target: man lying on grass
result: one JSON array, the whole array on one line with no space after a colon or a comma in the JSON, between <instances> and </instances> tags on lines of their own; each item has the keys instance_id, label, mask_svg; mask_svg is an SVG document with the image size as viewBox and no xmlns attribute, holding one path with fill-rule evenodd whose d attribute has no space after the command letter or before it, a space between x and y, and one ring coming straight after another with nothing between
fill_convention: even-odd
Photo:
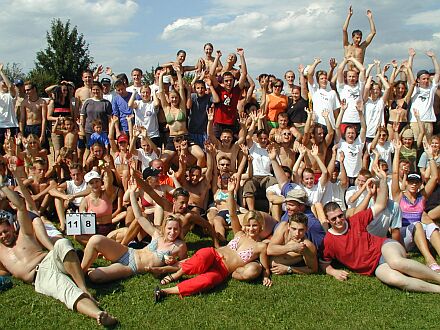
<instances>
[{"instance_id":1,"label":"man lying on grass","mask_svg":"<svg viewBox=\"0 0 440 330\"><path fill-rule=\"evenodd\" d=\"M385 173L376 167L375 170L380 180L380 189L375 204L370 208L355 214L347 219L338 204L334 202L330 202L325 205L324 211L331 226L323 241L322 248L322 254L320 258L320 266L326 273L341 281L347 280L349 274L346 270L336 269L331 266L332 260L337 260L349 269L363 275L370 275L375 274L378 279L388 285L397 287L403 290L419 292L433 292L440 293L440 275L426 266L414 260L407 259L404 247L398 242L392 239L378 237L370 234L366 228L376 215L380 213L386 207L388 192ZM426 281L438 283L433 284Z\"/></svg>"},{"instance_id":2,"label":"man lying on grass","mask_svg":"<svg viewBox=\"0 0 440 330\"><path fill-rule=\"evenodd\" d=\"M289 274L307 274L316 273L318 270L317 251L315 245L311 241L306 238L306 234L308 227L308 219L306 215L302 213L295 213L289 217L288 222L282 222L278 227L268 245L267 252L271 262L271 272L278 275Z\"/></svg>"},{"instance_id":3,"label":"man lying on grass","mask_svg":"<svg viewBox=\"0 0 440 330\"><path fill-rule=\"evenodd\" d=\"M0 190L17 209L17 217L20 228L17 235L14 226L7 218L0 218L0 276L11 274L27 283L33 283L37 292L53 297L61 301L70 309L74 309L83 314L96 319L100 325L106 326L116 324L117 320L106 312L99 309L95 301L87 289L78 258L70 242L66 239L58 239L50 252L45 252L36 238L24 199L4 185L0 185ZM23 185L22 179L17 177L15 172L13 172L22 191L27 188ZM4 181L0 175L0 182Z\"/></svg>"}]
</instances>

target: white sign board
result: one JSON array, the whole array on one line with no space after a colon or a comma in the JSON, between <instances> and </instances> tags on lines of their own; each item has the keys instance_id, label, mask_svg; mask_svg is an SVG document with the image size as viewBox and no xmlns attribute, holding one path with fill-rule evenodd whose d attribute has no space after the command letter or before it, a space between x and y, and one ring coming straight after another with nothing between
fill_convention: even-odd
<instances>
[{"instance_id":1,"label":"white sign board","mask_svg":"<svg viewBox=\"0 0 440 330\"><path fill-rule=\"evenodd\" d=\"M68 236L85 234L86 235L92 235L96 234L96 213L66 213L66 233Z\"/></svg>"}]
</instances>

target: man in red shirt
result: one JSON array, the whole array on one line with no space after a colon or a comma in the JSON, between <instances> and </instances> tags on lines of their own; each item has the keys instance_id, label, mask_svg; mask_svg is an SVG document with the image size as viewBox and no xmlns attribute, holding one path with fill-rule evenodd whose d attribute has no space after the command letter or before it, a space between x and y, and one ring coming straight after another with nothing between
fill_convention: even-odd
<instances>
[{"instance_id":1,"label":"man in red shirt","mask_svg":"<svg viewBox=\"0 0 440 330\"><path fill-rule=\"evenodd\" d=\"M221 52L217 52L217 55L210 72L212 84L220 98L220 102L215 103L214 124L214 133L218 139L224 129L229 129L236 133L238 132L238 124L237 126L238 112L237 105L240 98L247 79L247 69L244 54L244 50L241 48L237 48L237 53L240 57L241 64L240 69L240 77L237 85L235 85L235 79L233 73L228 71L223 73L222 78L222 84L219 83L215 74L217 65L219 62L221 56Z\"/></svg>"},{"instance_id":2,"label":"man in red shirt","mask_svg":"<svg viewBox=\"0 0 440 330\"><path fill-rule=\"evenodd\" d=\"M337 203L331 201L325 205L324 211L331 226L323 241L321 249L320 267L328 274L341 281L347 280L349 273L341 269L336 269L331 266L332 260L337 260L352 271L365 275L375 274L378 279L388 285L397 287L408 291L440 293L440 285L429 283L428 281L440 284L440 274L433 271L428 267L414 260L407 259L404 247L397 241L390 239L382 238L369 234L366 228L376 215L385 210L388 193L385 173L376 167L375 171L380 179L380 189L374 205L370 208L354 215L347 219Z\"/></svg>"}]
</instances>

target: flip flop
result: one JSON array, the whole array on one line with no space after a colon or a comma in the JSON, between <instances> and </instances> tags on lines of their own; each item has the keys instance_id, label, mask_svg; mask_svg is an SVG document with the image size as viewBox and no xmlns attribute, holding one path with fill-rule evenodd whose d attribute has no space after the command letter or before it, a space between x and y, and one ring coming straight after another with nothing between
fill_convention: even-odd
<instances>
[{"instance_id":1,"label":"flip flop","mask_svg":"<svg viewBox=\"0 0 440 330\"><path fill-rule=\"evenodd\" d=\"M155 303L157 303L161 302L164 297L164 294L162 290L157 286L154 290L154 297Z\"/></svg>"},{"instance_id":2,"label":"flip flop","mask_svg":"<svg viewBox=\"0 0 440 330\"><path fill-rule=\"evenodd\" d=\"M175 280L171 274L170 274L166 276L159 282L163 285L165 285L175 281Z\"/></svg>"},{"instance_id":3,"label":"flip flop","mask_svg":"<svg viewBox=\"0 0 440 330\"><path fill-rule=\"evenodd\" d=\"M430 268L430 269L436 272L440 272L440 266L435 262L427 266Z\"/></svg>"}]
</instances>

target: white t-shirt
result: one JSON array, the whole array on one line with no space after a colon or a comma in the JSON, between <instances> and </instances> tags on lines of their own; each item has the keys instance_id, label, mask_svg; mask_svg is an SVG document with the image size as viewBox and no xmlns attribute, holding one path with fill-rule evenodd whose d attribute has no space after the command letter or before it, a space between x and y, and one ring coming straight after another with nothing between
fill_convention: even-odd
<instances>
[{"instance_id":1,"label":"white t-shirt","mask_svg":"<svg viewBox=\"0 0 440 330\"><path fill-rule=\"evenodd\" d=\"M249 154L253 157L253 163L252 161L253 169L253 175L256 176L272 176L271 172L270 174L270 169L271 161L269 157L268 153L266 149L259 146L260 145L254 142L249 150Z\"/></svg>"},{"instance_id":2,"label":"white t-shirt","mask_svg":"<svg viewBox=\"0 0 440 330\"><path fill-rule=\"evenodd\" d=\"M343 83L342 84L338 83L337 85L337 89L341 100L345 99L347 103L347 108L344 113L344 115L342 119L342 123L360 123L360 119L358 113L356 109L356 103L362 96L364 88L365 82L359 82L354 86L350 86Z\"/></svg>"},{"instance_id":3,"label":"white t-shirt","mask_svg":"<svg viewBox=\"0 0 440 330\"><path fill-rule=\"evenodd\" d=\"M110 102L112 102L113 98L116 96L116 92L115 91L111 91L111 92L107 94L103 94L103 99L105 99L109 101Z\"/></svg>"},{"instance_id":4,"label":"white t-shirt","mask_svg":"<svg viewBox=\"0 0 440 330\"><path fill-rule=\"evenodd\" d=\"M306 191L306 192L308 196L308 205L311 206L317 203L321 203L325 190L325 186L324 188L318 180L318 183L313 186L312 188L308 188L303 185L300 186Z\"/></svg>"},{"instance_id":5,"label":"white t-shirt","mask_svg":"<svg viewBox=\"0 0 440 330\"><path fill-rule=\"evenodd\" d=\"M380 155L380 159L382 159L386 161L388 165L389 170L393 169L392 168L392 153L394 153L394 148L392 143L388 141L386 141L383 146L376 144L376 150L378 151ZM369 143L367 147L367 149L370 155L370 164L369 169L371 170L375 156L375 155L371 150L371 143Z\"/></svg>"},{"instance_id":6,"label":"white t-shirt","mask_svg":"<svg viewBox=\"0 0 440 330\"><path fill-rule=\"evenodd\" d=\"M270 193L274 193L277 196L282 196L281 189L279 186L279 184L274 184L276 185L269 186L266 190L266 195L267 197L267 193L272 192ZM286 205L287 204L283 203L281 204L283 212L284 211L286 211Z\"/></svg>"},{"instance_id":7,"label":"white t-shirt","mask_svg":"<svg viewBox=\"0 0 440 330\"><path fill-rule=\"evenodd\" d=\"M16 98L13 98L9 92L7 93L0 92L0 128L7 128L18 127L18 123L17 118L15 111L15 102Z\"/></svg>"},{"instance_id":8,"label":"white t-shirt","mask_svg":"<svg viewBox=\"0 0 440 330\"><path fill-rule=\"evenodd\" d=\"M146 128L149 138L155 137L159 137L159 127L158 122L157 115L159 111L159 108L155 108L152 101L148 102L144 102L143 100L135 100L135 107L133 111L135 115L135 125L139 125Z\"/></svg>"},{"instance_id":9,"label":"white t-shirt","mask_svg":"<svg viewBox=\"0 0 440 330\"><path fill-rule=\"evenodd\" d=\"M344 164L346 171L348 177L357 177L358 174L362 167L362 157L363 153L362 152L365 142L360 140L359 135L352 144L347 143L343 138L340 143L340 148L344 153L345 157L344 160Z\"/></svg>"},{"instance_id":10,"label":"white t-shirt","mask_svg":"<svg viewBox=\"0 0 440 330\"><path fill-rule=\"evenodd\" d=\"M339 179L337 179L335 183L328 181L326 186L325 189L324 194L321 200L323 205L324 205L329 202L336 202L341 208L341 210L345 211L346 207L344 199L346 189L342 187Z\"/></svg>"},{"instance_id":11,"label":"white t-shirt","mask_svg":"<svg viewBox=\"0 0 440 330\"><path fill-rule=\"evenodd\" d=\"M357 186L352 186L347 189L345 197L345 200L348 208L355 208L361 204L364 199L367 195L368 194L367 189L364 190L355 202L351 203L352 202L349 202L350 197L354 195L359 189Z\"/></svg>"},{"instance_id":12,"label":"white t-shirt","mask_svg":"<svg viewBox=\"0 0 440 330\"><path fill-rule=\"evenodd\" d=\"M433 107L434 101L434 97L437 89L439 85L439 82L434 82L434 80L429 88L422 88L417 86L414 90L411 99L410 117L410 122L417 122L417 121L414 115L414 109L418 110L420 117L421 122L436 122L436 118Z\"/></svg>"},{"instance_id":13,"label":"white t-shirt","mask_svg":"<svg viewBox=\"0 0 440 330\"><path fill-rule=\"evenodd\" d=\"M72 195L83 191L87 188L87 184L84 179L82 183L82 184L78 186L75 184L73 180L69 180L65 182L67 183L66 192L68 195ZM75 206L79 207L80 204L83 198L84 197L76 197L72 202Z\"/></svg>"},{"instance_id":14,"label":"white t-shirt","mask_svg":"<svg viewBox=\"0 0 440 330\"><path fill-rule=\"evenodd\" d=\"M366 137L370 138L374 138L376 134L378 128L380 124L384 124L384 110L385 104L382 98L378 98L375 102L369 97L365 105L365 110L364 114L367 128L366 133Z\"/></svg>"},{"instance_id":15,"label":"white t-shirt","mask_svg":"<svg viewBox=\"0 0 440 330\"><path fill-rule=\"evenodd\" d=\"M309 90L312 96L313 110L316 115L316 122L323 125L326 125L325 119L322 115L322 111L326 109L329 111L329 120L333 128L335 128L334 110L340 107L340 104L335 91L330 89L326 89L320 88L318 84L314 83L313 85L309 84L308 85Z\"/></svg>"},{"instance_id":16,"label":"white t-shirt","mask_svg":"<svg viewBox=\"0 0 440 330\"><path fill-rule=\"evenodd\" d=\"M139 95L140 95L140 91L142 86L136 87L133 85L132 85L128 87L127 86L126 90L131 93L135 92L133 91L136 90L138 94Z\"/></svg>"},{"instance_id":17,"label":"white t-shirt","mask_svg":"<svg viewBox=\"0 0 440 330\"><path fill-rule=\"evenodd\" d=\"M137 157L136 157L139 162L141 162L141 171L148 167L151 161L159 158L159 157L154 151L150 154L148 154L141 148L137 149L138 152Z\"/></svg>"}]
</instances>

